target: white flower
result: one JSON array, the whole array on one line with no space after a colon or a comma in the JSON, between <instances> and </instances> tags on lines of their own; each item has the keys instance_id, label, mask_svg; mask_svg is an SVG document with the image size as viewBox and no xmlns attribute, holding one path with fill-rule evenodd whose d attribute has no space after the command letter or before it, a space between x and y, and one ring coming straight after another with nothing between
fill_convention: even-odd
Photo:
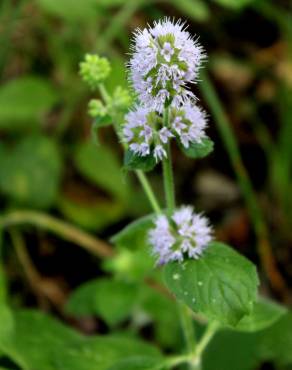
<instances>
[{"instance_id":1,"label":"white flower","mask_svg":"<svg viewBox=\"0 0 292 370\"><path fill-rule=\"evenodd\" d=\"M129 63L129 76L134 87L142 104L158 111L162 112L166 102L177 108L183 103L194 97L193 93L188 90L188 84L195 82L197 78L199 69L205 56L203 49L197 41L186 31L186 27L179 21L175 23L165 17L164 19L154 23L153 27L141 30L137 29L135 33L132 57Z\"/></svg>"},{"instance_id":2,"label":"white flower","mask_svg":"<svg viewBox=\"0 0 292 370\"><path fill-rule=\"evenodd\" d=\"M195 104L187 103L181 109L172 111L171 123L171 127L173 131L178 137L184 147L188 148L191 143L201 143L204 138L206 137L205 130L207 126L207 121L205 112L196 105Z\"/></svg>"},{"instance_id":3,"label":"white flower","mask_svg":"<svg viewBox=\"0 0 292 370\"><path fill-rule=\"evenodd\" d=\"M165 127L163 127L163 128L159 130L159 137L162 142L162 143L166 144L168 142L169 138L173 137L174 135Z\"/></svg>"},{"instance_id":4,"label":"white flower","mask_svg":"<svg viewBox=\"0 0 292 370\"><path fill-rule=\"evenodd\" d=\"M154 156L156 160L157 163L158 161L163 159L165 156L165 158L167 157L167 153L165 149L164 149L162 145L156 145L154 149Z\"/></svg>"},{"instance_id":5,"label":"white flower","mask_svg":"<svg viewBox=\"0 0 292 370\"><path fill-rule=\"evenodd\" d=\"M155 227L149 231L149 241L152 246L154 255L158 256L158 264L164 264L173 261L182 261L185 257L198 259L201 256L203 252L208 246L212 240L212 229L207 218L200 214L196 214L191 206L184 206L174 212L171 218L172 222L164 215L159 215L155 222Z\"/></svg>"}]
</instances>

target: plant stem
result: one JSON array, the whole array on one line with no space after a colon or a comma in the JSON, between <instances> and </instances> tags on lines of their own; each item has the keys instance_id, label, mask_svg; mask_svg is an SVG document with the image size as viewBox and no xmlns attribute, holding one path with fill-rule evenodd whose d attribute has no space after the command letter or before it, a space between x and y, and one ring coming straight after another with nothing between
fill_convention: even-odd
<instances>
[{"instance_id":1,"label":"plant stem","mask_svg":"<svg viewBox=\"0 0 292 370\"><path fill-rule=\"evenodd\" d=\"M216 322L210 322L207 327L205 332L202 338L198 344L196 348L192 357L192 362L196 363L196 364L200 363L200 360L203 353L206 348L210 342L214 335L217 331L219 327L219 324Z\"/></svg>"},{"instance_id":2,"label":"plant stem","mask_svg":"<svg viewBox=\"0 0 292 370\"><path fill-rule=\"evenodd\" d=\"M274 289L286 296L286 286L284 280L277 267L268 238L268 230L260 207L250 179L242 161L239 148L227 117L213 86L207 74L203 71L201 71L201 81L200 86L203 94L211 110L213 115L223 142L227 151L234 170L252 221L258 242L258 251L262 265Z\"/></svg>"},{"instance_id":3,"label":"plant stem","mask_svg":"<svg viewBox=\"0 0 292 370\"><path fill-rule=\"evenodd\" d=\"M81 246L95 255L101 257L112 257L115 253L108 244L93 237L86 232L63 221L43 213L35 211L23 210L18 211L13 211L5 215L0 218L0 228L3 227L3 228L15 225L29 224L48 230L66 240L72 242Z\"/></svg>"},{"instance_id":4,"label":"plant stem","mask_svg":"<svg viewBox=\"0 0 292 370\"><path fill-rule=\"evenodd\" d=\"M166 206L168 210L169 213L172 213L175 207L175 193L174 186L173 171L172 166L171 151L170 142L168 142L166 149L167 157L163 159L162 164L163 168L164 188L165 192ZM163 119L164 123L164 127L168 127L169 125L169 109L165 107Z\"/></svg>"},{"instance_id":5,"label":"plant stem","mask_svg":"<svg viewBox=\"0 0 292 370\"><path fill-rule=\"evenodd\" d=\"M161 211L159 204L151 186L145 174L140 170L136 170L135 173L149 201L149 202L155 213L160 213ZM109 94L107 90L103 84L99 84L99 92L102 98L106 104L110 104L111 103L111 99ZM119 128L117 122L115 122L114 121L113 126L117 136L119 137ZM115 121L117 117L113 117ZM122 144L124 148L125 148L125 144Z\"/></svg>"},{"instance_id":6,"label":"plant stem","mask_svg":"<svg viewBox=\"0 0 292 370\"><path fill-rule=\"evenodd\" d=\"M175 195L172 164L171 156L170 143L168 143L167 148L167 158L164 158L162 163L163 165L163 174L165 194L167 210L170 216L175 208ZM185 340L188 354L190 355L193 353L196 343L194 329L192 319L188 308L183 302L178 302L178 308L181 320L181 324L184 335ZM164 127L169 127L169 109L165 107L163 119L164 123ZM189 364L189 369L194 370L197 368L190 363ZM183 361L185 362L185 357L183 357Z\"/></svg>"},{"instance_id":7,"label":"plant stem","mask_svg":"<svg viewBox=\"0 0 292 370\"><path fill-rule=\"evenodd\" d=\"M161 213L161 209L156 198L152 189L145 175L141 170L140 170L135 171L135 172L141 184L144 191L147 196L150 203L156 214Z\"/></svg>"}]
</instances>

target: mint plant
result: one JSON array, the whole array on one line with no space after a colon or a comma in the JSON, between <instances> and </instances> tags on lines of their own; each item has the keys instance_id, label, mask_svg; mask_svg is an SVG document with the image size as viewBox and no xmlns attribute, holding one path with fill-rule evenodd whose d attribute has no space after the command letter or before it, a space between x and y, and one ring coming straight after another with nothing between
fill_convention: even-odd
<instances>
[{"instance_id":1,"label":"mint plant","mask_svg":"<svg viewBox=\"0 0 292 370\"><path fill-rule=\"evenodd\" d=\"M270 302L258 300L257 290L259 281L255 266L231 247L215 240L213 228L207 218L191 206L176 206L174 179L171 154L171 143L175 142L186 156L196 159L204 157L213 150L213 143L206 133L207 121L207 114L199 107L197 99L190 88L198 79L201 66L207 57L203 47L190 34L183 23L166 18L145 29L135 31L131 58L128 64L130 89L127 91L117 87L111 96L105 88L104 83L110 71L109 62L96 55L87 55L80 65L80 73L83 79L92 89L97 90L103 101L94 99L89 102L89 112L93 119L93 139L96 140L98 128L112 124L124 149L124 170L135 172L153 209L153 214L136 220L112 238L112 242L118 247L122 245L130 249L137 245L144 250L142 255L150 255L154 257L152 266L163 280L170 291L176 298L185 339L185 348L181 354L175 354L157 366L152 366L142 362L134 369L168 369L184 364L190 369L200 369L206 348L217 331L227 328L238 330L252 322L252 332L270 325L273 320L265 320L263 326L256 326L257 317L263 315L268 311L272 313L270 319L279 315L278 309L269 311ZM152 170L162 162L162 167L165 197L165 204L160 205L145 174ZM195 318L208 324L199 341L195 332ZM114 269L121 271L123 263L130 264L128 257L124 254L116 258L117 263Z\"/></svg>"}]
</instances>

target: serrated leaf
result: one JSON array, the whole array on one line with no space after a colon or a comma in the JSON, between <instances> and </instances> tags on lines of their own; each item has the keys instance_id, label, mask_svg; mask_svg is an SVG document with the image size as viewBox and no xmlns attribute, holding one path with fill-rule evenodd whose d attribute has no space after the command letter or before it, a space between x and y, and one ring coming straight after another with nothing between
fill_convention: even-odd
<instances>
[{"instance_id":1,"label":"serrated leaf","mask_svg":"<svg viewBox=\"0 0 292 370\"><path fill-rule=\"evenodd\" d=\"M206 156L212 152L214 147L214 145L213 141L208 138L204 138L201 143L190 143L189 148L185 148L181 143L180 147L184 154L189 157L194 159L198 158L202 158Z\"/></svg>"},{"instance_id":2,"label":"serrated leaf","mask_svg":"<svg viewBox=\"0 0 292 370\"><path fill-rule=\"evenodd\" d=\"M57 93L49 83L48 81L34 76L26 76L11 81L2 86L0 90L0 129L11 130L21 130L34 127L40 127L40 120L44 113L48 112L56 101L58 97Z\"/></svg>"},{"instance_id":3,"label":"serrated leaf","mask_svg":"<svg viewBox=\"0 0 292 370\"><path fill-rule=\"evenodd\" d=\"M108 192L118 199L125 201L128 199L129 191L129 184L122 175L119 162L111 149L103 145L99 146L94 145L91 141L87 141L76 146L74 157L75 164L80 173L93 183L99 186L104 190Z\"/></svg>"},{"instance_id":4,"label":"serrated leaf","mask_svg":"<svg viewBox=\"0 0 292 370\"><path fill-rule=\"evenodd\" d=\"M34 135L21 139L14 147L6 148L4 157L0 159L0 192L7 196L11 201L21 205L26 205L37 208L47 208L53 204L57 196L61 173L61 169L62 165L59 150L55 142L49 138L41 135Z\"/></svg>"},{"instance_id":5,"label":"serrated leaf","mask_svg":"<svg viewBox=\"0 0 292 370\"><path fill-rule=\"evenodd\" d=\"M124 158L124 165L125 169L130 170L142 170L146 172L150 171L155 167L156 163L155 159L153 155L141 156L136 155L136 154L129 149L125 151Z\"/></svg>"},{"instance_id":6,"label":"serrated leaf","mask_svg":"<svg viewBox=\"0 0 292 370\"><path fill-rule=\"evenodd\" d=\"M82 285L73 292L67 305L67 310L72 314L79 315L96 315L102 318L109 325L117 325L128 317L129 317L132 312L138 293L136 284L128 283L123 281L113 280L105 278L101 279L90 281Z\"/></svg>"},{"instance_id":7,"label":"serrated leaf","mask_svg":"<svg viewBox=\"0 0 292 370\"><path fill-rule=\"evenodd\" d=\"M128 225L123 229L112 237L110 241L118 246L133 250L138 249L143 249L148 247L148 232L151 227L153 227L153 221L156 215L152 214L141 218L133 222Z\"/></svg>"},{"instance_id":8,"label":"serrated leaf","mask_svg":"<svg viewBox=\"0 0 292 370\"><path fill-rule=\"evenodd\" d=\"M266 328L272 325L284 315L288 311L285 307L278 304L269 300L262 298L260 298L258 302L256 302L252 311L251 314L243 317L238 324L235 329L240 331L251 332L258 331Z\"/></svg>"},{"instance_id":9,"label":"serrated leaf","mask_svg":"<svg viewBox=\"0 0 292 370\"><path fill-rule=\"evenodd\" d=\"M176 297L184 302L194 311L205 315L208 319L217 321L224 325L236 326L241 319L252 311L257 295L258 278L255 267L252 263L228 246L214 241L198 260L192 259L187 260L183 263L174 262L166 265L164 271L164 275L167 286L176 296Z\"/></svg>"}]
</instances>

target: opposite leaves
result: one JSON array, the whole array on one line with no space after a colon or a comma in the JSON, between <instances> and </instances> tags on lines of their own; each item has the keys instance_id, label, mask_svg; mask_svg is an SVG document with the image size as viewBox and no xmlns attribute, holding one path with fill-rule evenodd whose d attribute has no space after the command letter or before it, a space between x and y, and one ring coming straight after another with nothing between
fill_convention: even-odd
<instances>
[{"instance_id":1,"label":"opposite leaves","mask_svg":"<svg viewBox=\"0 0 292 370\"><path fill-rule=\"evenodd\" d=\"M243 317L251 312L257 296L258 279L255 267L252 263L229 247L221 243L213 242L200 259L188 260L182 263L171 263L165 266L164 275L167 286L175 295L179 299L183 301L194 311L202 314L211 320L215 320L224 325L235 326Z\"/></svg>"}]
</instances>

